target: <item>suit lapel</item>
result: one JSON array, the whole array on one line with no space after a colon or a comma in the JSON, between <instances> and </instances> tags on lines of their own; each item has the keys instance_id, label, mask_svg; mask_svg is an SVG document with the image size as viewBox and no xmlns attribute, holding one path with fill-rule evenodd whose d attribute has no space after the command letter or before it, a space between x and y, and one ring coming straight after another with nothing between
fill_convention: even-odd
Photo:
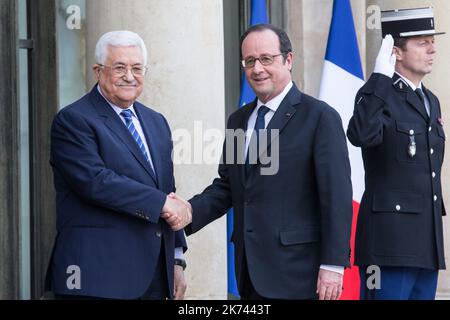
<instances>
[{"instance_id":1,"label":"suit lapel","mask_svg":"<svg viewBox=\"0 0 450 320\"><path fill-rule=\"evenodd\" d=\"M142 115L142 108L147 108L139 103L135 101L134 107L141 124L150 153L154 168L155 179L157 183L159 182L161 187L163 185L161 180L164 176L161 171L162 171L162 165L161 152L159 152L161 149L158 139L154 139L161 133L158 133L157 128L155 128L154 123L151 119L145 119ZM150 169L152 172L154 171Z\"/></svg>"},{"instance_id":2,"label":"suit lapel","mask_svg":"<svg viewBox=\"0 0 450 320\"><path fill-rule=\"evenodd\" d=\"M120 139L128 150L132 153L136 160L140 163L153 179L156 184L157 182L156 177L155 177L149 164L142 153L138 146L136 142L124 124L119 117L108 103L100 94L97 89L97 84L92 90L90 94L90 98L97 112L101 118L103 118L105 124L111 131L115 135Z\"/></svg>"},{"instance_id":3,"label":"suit lapel","mask_svg":"<svg viewBox=\"0 0 450 320\"><path fill-rule=\"evenodd\" d=\"M409 87L408 86L406 100L413 108L417 110L427 123L428 123L429 119L428 115L426 111L425 107L415 92Z\"/></svg>"},{"instance_id":4,"label":"suit lapel","mask_svg":"<svg viewBox=\"0 0 450 320\"><path fill-rule=\"evenodd\" d=\"M398 74L394 74L393 80L393 84L397 91L402 92L405 96L406 101L422 116L427 123L428 123L429 119L428 115L424 106L421 101L417 95L412 89Z\"/></svg>"},{"instance_id":5,"label":"suit lapel","mask_svg":"<svg viewBox=\"0 0 450 320\"><path fill-rule=\"evenodd\" d=\"M437 119L439 114L438 105L438 104L434 97L428 89L422 84L422 88L425 95L428 100L430 109L430 116L429 118L431 124L432 120L433 119Z\"/></svg>"},{"instance_id":6,"label":"suit lapel","mask_svg":"<svg viewBox=\"0 0 450 320\"><path fill-rule=\"evenodd\" d=\"M294 106L301 103L301 93L295 85L291 89L283 100L273 117L269 123L266 128L268 132L268 144L266 149L261 149L259 156L265 153L275 139L279 139L279 136L285 127L292 118L296 111L297 110ZM279 134L271 134L271 130L277 130Z\"/></svg>"}]
</instances>

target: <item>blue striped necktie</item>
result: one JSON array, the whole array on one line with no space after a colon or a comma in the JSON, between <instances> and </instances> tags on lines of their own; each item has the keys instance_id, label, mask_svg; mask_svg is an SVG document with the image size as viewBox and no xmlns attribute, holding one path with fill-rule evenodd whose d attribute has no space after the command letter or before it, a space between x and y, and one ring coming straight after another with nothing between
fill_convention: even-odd
<instances>
[{"instance_id":1,"label":"blue striped necktie","mask_svg":"<svg viewBox=\"0 0 450 320\"><path fill-rule=\"evenodd\" d=\"M132 118L132 111L129 109L123 110L120 114L125 120L126 125L129 131L133 137L142 153L147 161L148 161L151 165L149 156L146 150L143 142L140 136L133 123Z\"/></svg>"}]
</instances>

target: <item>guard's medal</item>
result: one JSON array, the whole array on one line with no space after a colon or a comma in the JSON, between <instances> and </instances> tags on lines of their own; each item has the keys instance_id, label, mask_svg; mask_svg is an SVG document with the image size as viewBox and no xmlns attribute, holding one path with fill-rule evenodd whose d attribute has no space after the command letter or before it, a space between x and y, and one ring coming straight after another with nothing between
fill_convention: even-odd
<instances>
[{"instance_id":1,"label":"guard's medal","mask_svg":"<svg viewBox=\"0 0 450 320\"><path fill-rule=\"evenodd\" d=\"M408 154L412 159L416 154L416 145L414 133L414 130L410 130L410 136L409 134L410 141L408 147Z\"/></svg>"}]
</instances>

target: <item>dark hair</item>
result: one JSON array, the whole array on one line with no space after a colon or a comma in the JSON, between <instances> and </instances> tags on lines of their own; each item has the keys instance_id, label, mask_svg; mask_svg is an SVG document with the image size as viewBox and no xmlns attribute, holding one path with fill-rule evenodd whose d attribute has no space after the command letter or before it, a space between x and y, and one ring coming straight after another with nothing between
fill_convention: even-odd
<instances>
[{"instance_id":1,"label":"dark hair","mask_svg":"<svg viewBox=\"0 0 450 320\"><path fill-rule=\"evenodd\" d=\"M292 52L292 45L290 40L288 36L284 30L270 24L258 24L253 26L252 26L246 30L240 39L241 57L242 59L242 45L245 39L250 33L257 32L261 32L266 30L270 30L274 32L278 37L280 45L280 52L282 53L284 60L286 60L288 53Z\"/></svg>"},{"instance_id":2,"label":"dark hair","mask_svg":"<svg viewBox=\"0 0 450 320\"><path fill-rule=\"evenodd\" d=\"M407 43L410 38L406 37L407 38L403 38L395 37L394 40L394 46L398 47L399 48L403 51L406 51L407 49L406 44L407 46Z\"/></svg>"}]
</instances>

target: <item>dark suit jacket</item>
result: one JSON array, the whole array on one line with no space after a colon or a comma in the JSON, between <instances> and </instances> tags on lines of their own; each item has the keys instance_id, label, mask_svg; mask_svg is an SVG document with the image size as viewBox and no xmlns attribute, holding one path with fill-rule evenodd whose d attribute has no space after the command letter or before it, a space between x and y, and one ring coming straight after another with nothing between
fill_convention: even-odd
<instances>
[{"instance_id":1,"label":"dark suit jacket","mask_svg":"<svg viewBox=\"0 0 450 320\"><path fill-rule=\"evenodd\" d=\"M365 190L359 212L355 248L355 264L362 265L417 267L434 269L445 268L443 244L442 216L445 212L442 199L441 180L441 170L444 154L445 134L442 126L440 105L436 96L430 90L423 88L430 103L431 114L429 118L419 98L409 86L396 75L392 79L380 74L374 74L357 94L354 114L349 124L347 135L352 144L361 147L365 169ZM408 153L412 138L416 144L416 154L412 158Z\"/></svg>"},{"instance_id":2,"label":"dark suit jacket","mask_svg":"<svg viewBox=\"0 0 450 320\"><path fill-rule=\"evenodd\" d=\"M54 119L51 135L51 160L57 197L57 235L48 273L53 291L57 294L64 294L126 299L140 297L149 287L160 251L164 243L169 290L173 290L174 246L186 247L184 235L179 232L176 237L167 224L159 219L167 194L175 190L171 156L172 146L170 128L162 115L135 101L134 107L143 129L148 143L156 173L155 178L150 166L123 122L95 88L79 100L60 111ZM81 272L81 289L68 289L67 281L71 274L67 268L71 266L77 266Z\"/></svg>"},{"instance_id":3,"label":"dark suit jacket","mask_svg":"<svg viewBox=\"0 0 450 320\"><path fill-rule=\"evenodd\" d=\"M236 164L236 151L244 148L242 144L235 144L234 163L223 163L219 165L219 177L201 194L190 200L193 207L193 223L186 228L187 234L195 232L226 213L230 208L234 206L234 232L231 238L235 245L235 266L239 290L242 290L242 266L244 247L250 276L255 289L261 295L268 298L298 299L315 297L317 278L320 264L349 266L349 242L352 213L352 195L350 171L346 141L341 120L337 112L326 104L300 92L294 85L281 104L266 129L279 129L279 171L274 175L261 175L261 164L254 165L246 179L244 172L245 165ZM229 117L227 128L246 130L248 118L256 105L256 101L241 108ZM227 159L225 141L223 159Z\"/></svg>"}]
</instances>

